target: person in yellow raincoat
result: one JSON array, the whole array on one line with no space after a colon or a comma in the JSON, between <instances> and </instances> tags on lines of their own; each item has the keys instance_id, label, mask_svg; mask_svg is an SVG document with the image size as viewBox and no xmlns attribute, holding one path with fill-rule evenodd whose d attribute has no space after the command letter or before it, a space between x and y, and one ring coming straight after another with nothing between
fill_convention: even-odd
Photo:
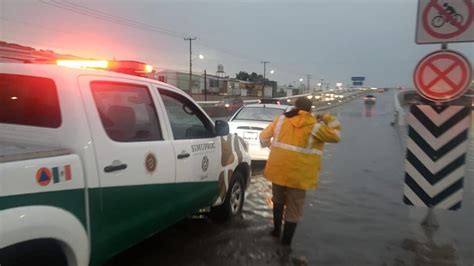
<instances>
[{"instance_id":1,"label":"person in yellow raincoat","mask_svg":"<svg viewBox=\"0 0 474 266\"><path fill-rule=\"evenodd\" d=\"M340 141L340 122L332 115L325 113L315 117L311 113L312 102L303 96L295 101L295 108L278 117L260 133L260 144L271 149L264 172L265 177L272 182L273 204L274 228L271 234L276 237L280 237L283 215L285 211L285 221L282 239L283 245L290 245L298 222L302 219L306 190L314 189L318 186L319 175L324 143L336 143Z\"/></svg>"}]
</instances>

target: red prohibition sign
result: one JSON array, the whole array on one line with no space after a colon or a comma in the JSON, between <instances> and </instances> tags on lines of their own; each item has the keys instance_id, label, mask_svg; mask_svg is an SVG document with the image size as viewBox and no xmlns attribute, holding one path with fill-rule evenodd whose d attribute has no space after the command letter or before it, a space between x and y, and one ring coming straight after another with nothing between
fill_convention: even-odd
<instances>
[{"instance_id":1,"label":"red prohibition sign","mask_svg":"<svg viewBox=\"0 0 474 266\"><path fill-rule=\"evenodd\" d=\"M423 16L422 20L423 26L427 33L436 38L443 39L448 39L453 38L461 34L466 31L469 27L473 20L473 16L474 8L472 4L471 0L460 0L465 4L468 11L467 17L464 22L459 22L454 19L453 15L447 12L438 2L438 0L430 0L429 4L425 8L423 12ZM428 15L433 7L441 16L446 17L450 24L454 26L458 30L448 33L441 33L434 31L430 23L430 19Z\"/></svg>"},{"instance_id":2,"label":"red prohibition sign","mask_svg":"<svg viewBox=\"0 0 474 266\"><path fill-rule=\"evenodd\" d=\"M465 91L467 89L471 79L471 66L465 57L458 53L451 51L437 51L423 58L417 66L414 73L414 83L421 95L430 100L441 102L455 99L461 96Z\"/></svg>"}]
</instances>

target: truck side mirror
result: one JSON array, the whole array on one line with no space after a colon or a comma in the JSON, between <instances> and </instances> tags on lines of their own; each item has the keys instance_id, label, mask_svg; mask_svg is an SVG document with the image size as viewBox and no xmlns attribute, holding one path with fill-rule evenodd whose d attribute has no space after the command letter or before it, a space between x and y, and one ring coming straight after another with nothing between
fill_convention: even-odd
<instances>
[{"instance_id":1,"label":"truck side mirror","mask_svg":"<svg viewBox=\"0 0 474 266\"><path fill-rule=\"evenodd\" d=\"M229 126L227 122L226 121L218 120L215 123L215 128L217 137L218 136L225 136L229 134Z\"/></svg>"}]
</instances>

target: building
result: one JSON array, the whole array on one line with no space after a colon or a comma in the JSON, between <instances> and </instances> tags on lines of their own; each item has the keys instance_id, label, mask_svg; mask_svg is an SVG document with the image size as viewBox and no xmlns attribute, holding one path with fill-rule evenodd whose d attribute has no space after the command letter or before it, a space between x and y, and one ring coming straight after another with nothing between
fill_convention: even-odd
<instances>
[{"instance_id":1,"label":"building","mask_svg":"<svg viewBox=\"0 0 474 266\"><path fill-rule=\"evenodd\" d=\"M189 72L172 70L165 70L156 72L152 78L159 80L159 81L167 83L181 89L189 94L196 94L200 93L201 83L202 78L201 75L193 74L191 77L191 89L190 86L190 77Z\"/></svg>"}]
</instances>

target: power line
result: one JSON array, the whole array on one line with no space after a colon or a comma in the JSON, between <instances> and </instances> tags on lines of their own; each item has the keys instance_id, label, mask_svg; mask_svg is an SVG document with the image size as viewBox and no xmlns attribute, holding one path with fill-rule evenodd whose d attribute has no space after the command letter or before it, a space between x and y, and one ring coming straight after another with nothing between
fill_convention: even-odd
<instances>
[{"instance_id":1,"label":"power line","mask_svg":"<svg viewBox=\"0 0 474 266\"><path fill-rule=\"evenodd\" d=\"M186 36L186 34L181 33L162 28L152 25L147 24L118 16L113 15L100 11L77 4L70 3L61 1L53 1L39 0L40 3L44 4L69 11L98 19L107 21L116 24L142 30L160 33L168 35L172 37L179 38Z\"/></svg>"},{"instance_id":2,"label":"power line","mask_svg":"<svg viewBox=\"0 0 474 266\"><path fill-rule=\"evenodd\" d=\"M38 0L40 3L72 12L91 17L119 25L145 31L158 33L163 34L176 38L180 38L180 39L189 35L160 27L125 18L120 16L114 15L82 5L75 3L68 2L60 0ZM246 55L233 51L227 49L214 47L201 42L201 46L207 47L216 51L236 57L244 60L250 62L256 62L255 57L253 57ZM286 73L291 74L291 72L285 71L281 71Z\"/></svg>"},{"instance_id":3,"label":"power line","mask_svg":"<svg viewBox=\"0 0 474 266\"><path fill-rule=\"evenodd\" d=\"M91 17L109 22L123 26L125 26L145 31L152 32L161 33L166 34L172 37L181 38L190 35L186 34L177 32L152 25L125 18L107 13L78 4L55 0L37 0L41 3L58 8L83 15ZM254 62L255 58L228 50L223 48L218 48L202 43L201 45L208 48L239 58L244 59L248 61Z\"/></svg>"}]
</instances>

